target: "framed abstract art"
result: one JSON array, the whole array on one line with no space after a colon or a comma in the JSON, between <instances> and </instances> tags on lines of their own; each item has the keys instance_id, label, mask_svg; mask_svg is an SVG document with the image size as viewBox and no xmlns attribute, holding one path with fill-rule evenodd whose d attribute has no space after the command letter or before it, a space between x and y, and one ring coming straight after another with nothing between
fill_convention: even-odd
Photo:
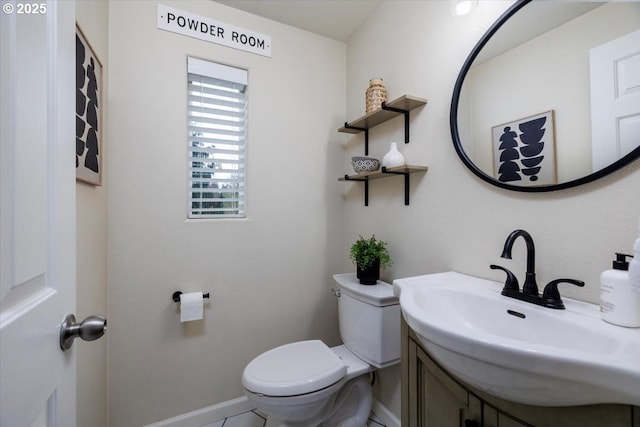
<instances>
[{"instance_id":1,"label":"framed abstract art","mask_svg":"<svg viewBox=\"0 0 640 427\"><path fill-rule=\"evenodd\" d=\"M102 66L98 58L79 27L76 26L76 134L76 179L94 185L101 185L102 177L102 144L101 129L103 125L102 120Z\"/></svg>"},{"instance_id":2,"label":"framed abstract art","mask_svg":"<svg viewBox=\"0 0 640 427\"><path fill-rule=\"evenodd\" d=\"M556 183L555 133L554 128L554 111L550 111L542 113L496 126L492 128L492 137L494 168L494 178L501 182L516 184L520 186L530 186L551 185Z\"/></svg>"}]
</instances>

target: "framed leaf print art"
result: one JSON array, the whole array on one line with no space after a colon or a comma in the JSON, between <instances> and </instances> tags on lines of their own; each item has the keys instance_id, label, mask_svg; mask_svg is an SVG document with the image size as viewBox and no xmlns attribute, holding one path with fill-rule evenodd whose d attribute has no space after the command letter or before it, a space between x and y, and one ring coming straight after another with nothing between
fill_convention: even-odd
<instances>
[{"instance_id":1,"label":"framed leaf print art","mask_svg":"<svg viewBox=\"0 0 640 427\"><path fill-rule=\"evenodd\" d=\"M94 185L101 185L102 177L102 163L101 159L102 153L101 123L102 101L102 66L98 58L78 26L76 26L76 160L76 179Z\"/></svg>"}]
</instances>

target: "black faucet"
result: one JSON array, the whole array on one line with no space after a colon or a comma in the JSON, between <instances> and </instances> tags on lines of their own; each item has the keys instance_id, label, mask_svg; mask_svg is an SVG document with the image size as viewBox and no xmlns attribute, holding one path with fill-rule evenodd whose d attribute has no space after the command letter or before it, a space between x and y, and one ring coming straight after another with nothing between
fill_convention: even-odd
<instances>
[{"instance_id":1,"label":"black faucet","mask_svg":"<svg viewBox=\"0 0 640 427\"><path fill-rule=\"evenodd\" d=\"M501 257L511 259L511 256L513 244L518 237L523 237L527 246L527 266L525 282L521 293L518 282L514 274L506 268L495 265L490 265L490 269L498 269L504 271L507 275L504 288L501 293L502 295L550 308L561 309L565 308L557 288L559 283L569 283L581 287L585 286L583 281L572 279L557 279L550 282L545 286L543 293L539 295L538 288L535 276L535 246L532 237L528 232L519 229L514 231L507 237Z\"/></svg>"},{"instance_id":2,"label":"black faucet","mask_svg":"<svg viewBox=\"0 0 640 427\"><path fill-rule=\"evenodd\" d=\"M532 237L528 232L519 229L512 232L507 238L505 242L503 251L501 255L501 258L512 259L512 248L515 241L518 237L522 237L525 241L527 249L527 264L525 280L522 291L525 294L538 295L538 288L535 276L535 246Z\"/></svg>"}]
</instances>

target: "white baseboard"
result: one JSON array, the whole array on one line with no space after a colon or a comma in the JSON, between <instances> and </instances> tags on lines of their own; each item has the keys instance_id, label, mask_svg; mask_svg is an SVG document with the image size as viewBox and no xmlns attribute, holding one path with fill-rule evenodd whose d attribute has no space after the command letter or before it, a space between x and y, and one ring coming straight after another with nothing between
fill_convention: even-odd
<instances>
[{"instance_id":1,"label":"white baseboard","mask_svg":"<svg viewBox=\"0 0 640 427\"><path fill-rule=\"evenodd\" d=\"M401 422L389 409L374 398L372 405L372 412L388 427L401 427Z\"/></svg>"},{"instance_id":2,"label":"white baseboard","mask_svg":"<svg viewBox=\"0 0 640 427\"><path fill-rule=\"evenodd\" d=\"M146 427L200 427L228 417L255 409L245 396L238 398L200 409L183 414L145 426Z\"/></svg>"},{"instance_id":3,"label":"white baseboard","mask_svg":"<svg viewBox=\"0 0 640 427\"><path fill-rule=\"evenodd\" d=\"M144 427L200 427L228 417L252 410L253 406L246 397L242 397L193 411L151 424ZM400 422L391 411L374 398L372 406L372 412L388 427L401 427Z\"/></svg>"}]
</instances>

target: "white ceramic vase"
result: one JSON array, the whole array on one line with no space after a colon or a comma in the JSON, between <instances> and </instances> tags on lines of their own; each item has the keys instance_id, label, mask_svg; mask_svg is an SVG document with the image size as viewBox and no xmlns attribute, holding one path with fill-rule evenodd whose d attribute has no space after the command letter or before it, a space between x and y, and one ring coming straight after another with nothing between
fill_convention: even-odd
<instances>
[{"instance_id":1,"label":"white ceramic vase","mask_svg":"<svg viewBox=\"0 0 640 427\"><path fill-rule=\"evenodd\" d=\"M405 165L405 158L403 154L398 150L396 142L391 142L390 149L384 156L381 163L383 167L390 168L401 166Z\"/></svg>"}]
</instances>

